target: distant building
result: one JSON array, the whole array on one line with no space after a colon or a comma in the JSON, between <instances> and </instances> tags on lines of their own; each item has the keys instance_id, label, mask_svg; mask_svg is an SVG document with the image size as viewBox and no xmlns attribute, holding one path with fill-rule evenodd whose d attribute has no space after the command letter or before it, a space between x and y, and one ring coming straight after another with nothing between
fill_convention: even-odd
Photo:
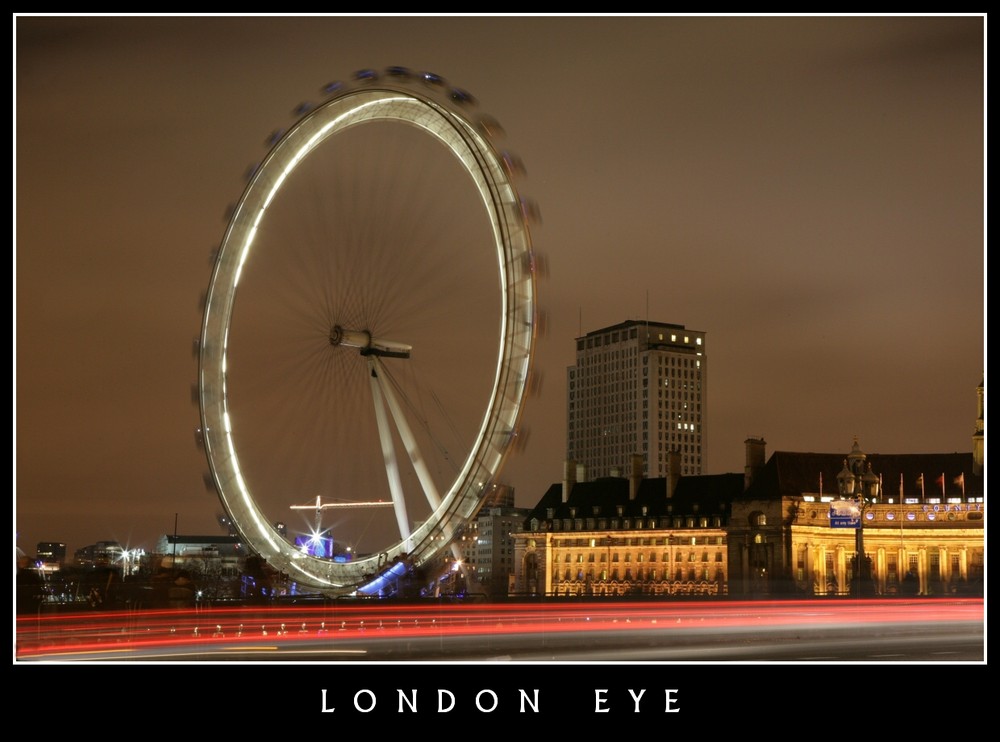
<instances>
[{"instance_id":1,"label":"distant building","mask_svg":"<svg viewBox=\"0 0 1000 742\"><path fill-rule=\"evenodd\" d=\"M161 566L187 570L198 573L239 574L249 553L238 536L222 535L179 535L165 534L158 540L155 553Z\"/></svg>"},{"instance_id":2,"label":"distant building","mask_svg":"<svg viewBox=\"0 0 1000 742\"><path fill-rule=\"evenodd\" d=\"M585 473L580 479L621 476L620 465L636 452L642 456L644 477L668 477L669 453L679 452L680 475L696 475L708 470L707 399L708 375L705 332L686 329L683 325L631 320L597 330L576 339L576 363L567 370L567 458L582 467Z\"/></svg>"},{"instance_id":3,"label":"distant building","mask_svg":"<svg viewBox=\"0 0 1000 742\"><path fill-rule=\"evenodd\" d=\"M513 533L522 530L523 522L529 509L514 507L514 489L508 485L494 484L490 493L486 496L477 516L466 524L455 542L461 556L466 592L476 595L484 595L492 599L503 598L507 596L513 582L514 572L514 546Z\"/></svg>"},{"instance_id":4,"label":"distant building","mask_svg":"<svg viewBox=\"0 0 1000 742\"><path fill-rule=\"evenodd\" d=\"M123 547L116 541L99 541L94 544L83 547L74 553L74 564L79 567L92 568L100 568L120 566L124 551Z\"/></svg>"},{"instance_id":5,"label":"distant building","mask_svg":"<svg viewBox=\"0 0 1000 742\"><path fill-rule=\"evenodd\" d=\"M471 567L475 582L479 584L490 598L497 599L506 597L513 586L515 573L515 542L516 534L523 530L523 523L531 510L517 507L491 507L481 511L475 522L475 538Z\"/></svg>"},{"instance_id":6,"label":"distant building","mask_svg":"<svg viewBox=\"0 0 1000 742\"><path fill-rule=\"evenodd\" d=\"M61 542L38 542L36 549L36 560L39 564L40 569L49 572L58 570L64 565L66 557L66 544Z\"/></svg>"}]
</instances>

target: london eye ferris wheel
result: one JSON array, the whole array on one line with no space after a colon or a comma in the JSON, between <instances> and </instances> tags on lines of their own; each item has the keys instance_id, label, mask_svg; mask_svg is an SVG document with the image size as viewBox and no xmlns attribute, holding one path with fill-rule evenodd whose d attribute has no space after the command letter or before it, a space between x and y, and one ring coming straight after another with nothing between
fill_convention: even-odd
<instances>
[{"instance_id":1,"label":"london eye ferris wheel","mask_svg":"<svg viewBox=\"0 0 1000 742\"><path fill-rule=\"evenodd\" d=\"M384 71L362 70L348 83L326 85L322 103L296 108L294 124L270 137L268 152L252 173L228 220L206 295L198 351L199 436L207 457L211 483L241 537L261 557L294 580L329 594L376 591L380 576L400 564L419 568L443 554L482 505L518 435L522 407L530 381L536 325L536 263L529 230L538 210L518 192L519 160L504 149L499 123L480 112L472 96L435 75L392 66ZM316 524L295 522L303 503L315 500ZM330 548L309 549L304 544L320 539ZM320 510L332 517L320 527Z\"/></svg>"}]
</instances>

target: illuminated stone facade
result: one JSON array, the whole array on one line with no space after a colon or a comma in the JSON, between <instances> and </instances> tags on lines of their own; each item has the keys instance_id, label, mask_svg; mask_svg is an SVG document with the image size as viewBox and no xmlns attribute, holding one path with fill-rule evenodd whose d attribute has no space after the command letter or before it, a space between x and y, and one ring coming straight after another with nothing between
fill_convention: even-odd
<instances>
[{"instance_id":1,"label":"illuminated stone facade","mask_svg":"<svg viewBox=\"0 0 1000 742\"><path fill-rule=\"evenodd\" d=\"M587 466L566 461L562 485L552 485L526 519L524 532L515 536L515 594L599 596L628 595L727 595L735 597L861 595L983 595L985 572L985 458L984 387L980 382L972 452L936 454L865 454L856 439L848 454L776 452L767 458L763 439L747 439L744 475L685 476L676 446L665 456L665 477L644 479L644 455L633 453L627 477L613 476L586 481ZM830 517L833 501L852 502L862 529ZM860 498L862 483L868 498Z\"/></svg>"},{"instance_id":2,"label":"illuminated stone facade","mask_svg":"<svg viewBox=\"0 0 1000 742\"><path fill-rule=\"evenodd\" d=\"M568 464L563 485L552 485L526 519L524 532L515 535L515 594L557 596L729 596L734 597L864 595L880 596L982 594L985 571L985 502L982 464L973 453L927 454L865 454L857 443L848 454L776 452L765 461L764 440L748 440L746 474L643 479L634 456L632 475L577 483ZM862 582L857 571L857 529L833 527L830 515L831 503L842 498L837 481L848 460L880 481L876 499L862 509L863 547L870 573Z\"/></svg>"},{"instance_id":3,"label":"illuminated stone facade","mask_svg":"<svg viewBox=\"0 0 1000 742\"><path fill-rule=\"evenodd\" d=\"M725 595L728 578L726 521L730 500L742 491L742 474L644 479L641 475L641 461L635 456L630 477L608 477L580 483L569 477L560 485L553 485L526 519L524 532L515 534L515 595L622 596Z\"/></svg>"},{"instance_id":4,"label":"illuminated stone facade","mask_svg":"<svg viewBox=\"0 0 1000 742\"><path fill-rule=\"evenodd\" d=\"M760 448L759 454L748 453L747 490L733 501L728 530L730 575L729 594L750 596L780 594L843 595L854 593L857 575L857 529L835 527L831 524L830 503L841 498L837 477L852 457L858 458L881 480L877 500L863 508L863 548L872 574L864 582L862 594L879 595L981 593L985 567L984 521L985 517L984 481L973 453L927 454L865 454L856 443L848 455L776 452L762 465L762 441L748 441L748 450Z\"/></svg>"}]
</instances>

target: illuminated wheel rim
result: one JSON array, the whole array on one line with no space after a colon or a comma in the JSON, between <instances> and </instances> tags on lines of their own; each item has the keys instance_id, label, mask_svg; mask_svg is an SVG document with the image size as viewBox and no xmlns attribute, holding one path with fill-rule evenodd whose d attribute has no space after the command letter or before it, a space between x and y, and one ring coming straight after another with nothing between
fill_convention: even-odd
<instances>
[{"instance_id":1,"label":"illuminated wheel rim","mask_svg":"<svg viewBox=\"0 0 1000 742\"><path fill-rule=\"evenodd\" d=\"M294 581L333 594L378 592L386 574L422 566L442 555L483 503L515 438L530 371L535 328L535 280L527 210L512 181L510 157L495 149L491 129L461 106L395 80L387 84L376 81L340 91L320 105L302 115L272 147L250 179L229 220L215 263L205 302L199 353L198 394L203 442L214 487L235 528L252 550ZM407 369L405 338L377 337L370 327L332 324L312 352L362 365L383 438L380 452L400 533L377 548L346 561L310 555L279 529L274 513L262 509L240 440L238 415L233 414L231 333L238 311L236 297L247 268L263 240L273 209L300 168L342 133L376 125L411 127L445 148L470 179L490 236L488 240L499 302L498 324L484 329L495 339L484 403L479 408L477 428L445 483L422 488L428 511L419 523L404 524L406 506L391 484L400 477L388 467L389 459L411 461L416 469L424 455L410 450L405 440L407 415L392 388L392 366ZM350 285L362 294L368 288L355 282ZM301 501L314 492L294 494ZM328 250L338 250L335 237Z\"/></svg>"}]
</instances>

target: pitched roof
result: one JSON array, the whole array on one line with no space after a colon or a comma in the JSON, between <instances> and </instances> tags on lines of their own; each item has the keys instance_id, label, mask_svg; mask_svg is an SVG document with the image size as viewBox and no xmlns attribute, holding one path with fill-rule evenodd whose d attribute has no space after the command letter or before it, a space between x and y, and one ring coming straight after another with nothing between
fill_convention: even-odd
<instances>
[{"instance_id":1,"label":"pitched roof","mask_svg":"<svg viewBox=\"0 0 1000 742\"><path fill-rule=\"evenodd\" d=\"M629 480L621 477L609 477L573 484L567 503L562 503L562 484L552 484L526 518L526 522L534 519L608 517L617 517L620 506L623 517L678 515L694 514L726 516L730 502L743 491L743 474L680 476L671 498L666 497L666 478L642 479L634 501L629 499Z\"/></svg>"}]
</instances>

